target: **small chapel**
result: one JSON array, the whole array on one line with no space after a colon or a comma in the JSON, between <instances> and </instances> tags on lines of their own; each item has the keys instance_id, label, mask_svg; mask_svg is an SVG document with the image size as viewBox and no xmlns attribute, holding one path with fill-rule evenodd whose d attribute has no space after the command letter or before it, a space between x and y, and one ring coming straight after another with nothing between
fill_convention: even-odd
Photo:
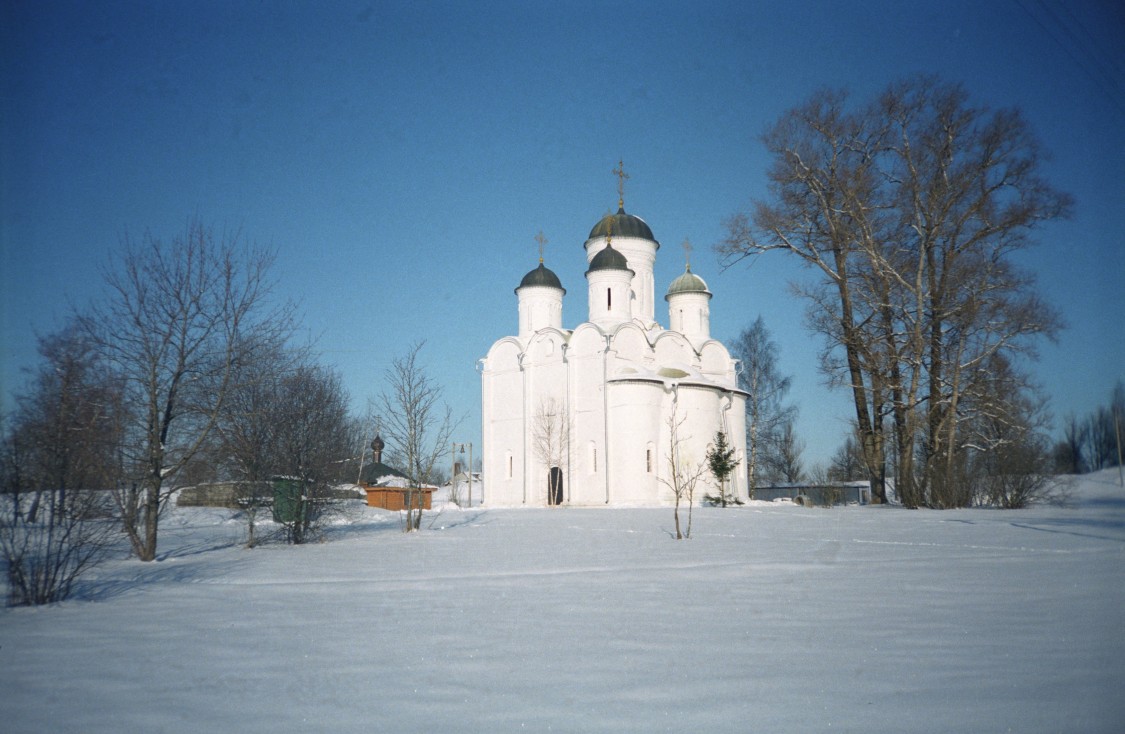
<instances>
[{"instance_id":1,"label":"small chapel","mask_svg":"<svg viewBox=\"0 0 1125 734\"><path fill-rule=\"evenodd\" d=\"M654 267L660 245L646 221L624 210L624 169L618 164L618 211L600 218L585 241L587 320L569 330L561 324L565 289L557 276L543 263L541 234L539 265L524 276L516 289L519 333L497 340L482 360L483 504L491 506L660 506L674 503L671 456L685 470L702 465L720 430L739 461L724 487L727 498L748 499L744 459L746 393L737 387L737 363L724 345L710 335L711 290L686 261L684 271L665 290L666 323L657 321ZM704 471L694 491L694 504L721 491L710 472Z\"/></svg>"}]
</instances>

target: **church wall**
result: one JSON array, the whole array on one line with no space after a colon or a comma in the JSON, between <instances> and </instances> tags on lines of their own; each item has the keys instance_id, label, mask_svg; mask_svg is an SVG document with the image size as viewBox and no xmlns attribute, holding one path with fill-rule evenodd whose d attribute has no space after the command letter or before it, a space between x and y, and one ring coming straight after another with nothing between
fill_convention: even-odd
<instances>
[{"instance_id":1,"label":"church wall","mask_svg":"<svg viewBox=\"0 0 1125 734\"><path fill-rule=\"evenodd\" d=\"M701 370L703 374L716 382L731 387L736 386L735 365L726 348L719 342L712 340L705 343L701 349Z\"/></svg>"},{"instance_id":2,"label":"church wall","mask_svg":"<svg viewBox=\"0 0 1125 734\"><path fill-rule=\"evenodd\" d=\"M573 432L571 447L571 476L569 500L572 504L604 504L606 497L605 475L606 459L604 408L605 393L602 382L604 353L596 353L576 357L570 361Z\"/></svg>"},{"instance_id":3,"label":"church wall","mask_svg":"<svg viewBox=\"0 0 1125 734\"><path fill-rule=\"evenodd\" d=\"M609 385L610 429L610 451L615 460L610 469L610 501L615 504L650 504L659 494L657 445L659 440L664 387L662 382L614 382Z\"/></svg>"},{"instance_id":4,"label":"church wall","mask_svg":"<svg viewBox=\"0 0 1125 734\"><path fill-rule=\"evenodd\" d=\"M656 244L648 240L632 237L613 237L613 247L626 257L630 268L634 273L629 283L629 288L633 295L630 304L629 318L638 318L647 325L655 321L655 285L653 273L656 254ZM600 237L586 244L587 263L591 262L594 256L606 247L607 243L605 237Z\"/></svg>"},{"instance_id":5,"label":"church wall","mask_svg":"<svg viewBox=\"0 0 1125 734\"><path fill-rule=\"evenodd\" d=\"M498 344L487 359L482 376L482 436L484 443L482 461L484 487L483 504L514 504L522 501L523 487L523 451L524 433L523 400L523 381L518 362L518 355L509 344Z\"/></svg>"},{"instance_id":6,"label":"church wall","mask_svg":"<svg viewBox=\"0 0 1125 734\"><path fill-rule=\"evenodd\" d=\"M548 506L548 475L552 464L557 466L564 472L564 492L568 483L567 478L568 458L563 433L568 430L566 416L569 409L568 366L563 360L563 336L554 332L540 332L529 347L524 360L524 379L526 384L527 448L524 479L526 504L533 506ZM546 419L545 414L554 408L563 414L553 420ZM549 430L555 435L543 446L541 440Z\"/></svg>"},{"instance_id":7,"label":"church wall","mask_svg":"<svg viewBox=\"0 0 1125 734\"><path fill-rule=\"evenodd\" d=\"M722 428L722 414L720 410L721 393L713 388L696 387L681 385L678 390L678 404L677 415L685 420L681 428L681 434L683 443L681 456L685 461L693 463L706 461L707 452L713 445L716 432ZM716 488L711 474L708 470L694 493L697 504L702 501L704 494L717 494Z\"/></svg>"},{"instance_id":8,"label":"church wall","mask_svg":"<svg viewBox=\"0 0 1125 734\"><path fill-rule=\"evenodd\" d=\"M656 362L662 366L686 365L696 366L698 359L694 349L683 335L672 331L665 331L656 338L654 346Z\"/></svg>"},{"instance_id":9,"label":"church wall","mask_svg":"<svg viewBox=\"0 0 1125 734\"><path fill-rule=\"evenodd\" d=\"M610 372L611 376L622 374L622 369L632 369L633 373L640 369L651 369L654 365L654 354L647 337L643 331L632 322L621 326L614 334L611 341L611 355L613 359Z\"/></svg>"},{"instance_id":10,"label":"church wall","mask_svg":"<svg viewBox=\"0 0 1125 734\"><path fill-rule=\"evenodd\" d=\"M519 332L520 339L528 339L537 331L547 328L561 329L562 319L562 291L550 287L526 286L518 290Z\"/></svg>"},{"instance_id":11,"label":"church wall","mask_svg":"<svg viewBox=\"0 0 1125 734\"><path fill-rule=\"evenodd\" d=\"M721 343L709 339L709 296L685 291L671 297L679 311L669 312L671 329L663 331L655 320L654 262L658 246L654 241L632 237L613 237L613 247L625 257L632 272L602 268L587 274L588 321L568 332L561 329L562 289L527 285L518 289L518 337L505 337L494 344L482 366L482 419L485 504L496 506L547 506L550 466L555 463L564 472L564 503L579 506L670 504L672 492L662 480L668 476L669 418L675 405L676 416L682 420L683 456L702 463L717 431L723 428L743 459L745 431L744 396L720 386L735 388L735 363ZM568 413L570 437L568 451L549 460L535 450L536 415L547 398ZM608 245L605 236L586 242L588 262ZM738 476L730 489L745 498L745 476ZM715 490L701 482L694 501Z\"/></svg>"},{"instance_id":12,"label":"church wall","mask_svg":"<svg viewBox=\"0 0 1125 734\"><path fill-rule=\"evenodd\" d=\"M590 321L604 328L612 328L631 319L630 292L631 274L624 270L599 270L588 274L588 317Z\"/></svg>"},{"instance_id":13,"label":"church wall","mask_svg":"<svg viewBox=\"0 0 1125 734\"><path fill-rule=\"evenodd\" d=\"M748 491L745 443L745 425L746 399L743 394L731 393L731 407L727 410L725 415L728 438L728 443L736 449L736 456L740 463L733 473L730 482L730 489L736 497L744 501L748 500Z\"/></svg>"},{"instance_id":14,"label":"church wall","mask_svg":"<svg viewBox=\"0 0 1125 734\"><path fill-rule=\"evenodd\" d=\"M675 294L669 302L669 320L670 330L681 333L694 343L699 344L710 338L710 320L709 303L711 296L706 293L687 292Z\"/></svg>"}]
</instances>

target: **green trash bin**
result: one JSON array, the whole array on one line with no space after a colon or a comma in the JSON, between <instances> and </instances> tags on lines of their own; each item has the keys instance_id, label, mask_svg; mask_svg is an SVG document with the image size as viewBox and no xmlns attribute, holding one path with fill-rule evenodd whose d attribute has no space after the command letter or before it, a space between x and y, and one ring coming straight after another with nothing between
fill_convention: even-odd
<instances>
[{"instance_id":1,"label":"green trash bin","mask_svg":"<svg viewBox=\"0 0 1125 734\"><path fill-rule=\"evenodd\" d=\"M302 512L306 512L306 503L302 501L302 483L296 480L286 479L273 480L273 508L272 512L274 521L281 523L293 523L302 518Z\"/></svg>"}]
</instances>

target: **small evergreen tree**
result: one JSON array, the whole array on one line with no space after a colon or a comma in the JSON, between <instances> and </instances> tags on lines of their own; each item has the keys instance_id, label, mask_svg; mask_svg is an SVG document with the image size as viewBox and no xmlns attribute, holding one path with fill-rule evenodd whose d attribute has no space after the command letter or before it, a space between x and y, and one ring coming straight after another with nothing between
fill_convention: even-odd
<instances>
[{"instance_id":1,"label":"small evergreen tree","mask_svg":"<svg viewBox=\"0 0 1125 734\"><path fill-rule=\"evenodd\" d=\"M734 459L735 449L727 445L726 437L724 431L719 431L716 435L714 446L708 452L706 457L709 468L719 485L719 502L723 508L727 506L727 494L725 490L725 484L727 479L737 466L738 462Z\"/></svg>"}]
</instances>

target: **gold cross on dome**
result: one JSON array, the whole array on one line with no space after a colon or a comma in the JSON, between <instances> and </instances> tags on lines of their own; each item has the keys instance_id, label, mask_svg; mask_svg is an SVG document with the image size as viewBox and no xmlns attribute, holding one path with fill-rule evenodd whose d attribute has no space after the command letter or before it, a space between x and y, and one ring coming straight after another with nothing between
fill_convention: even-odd
<instances>
[{"instance_id":1,"label":"gold cross on dome","mask_svg":"<svg viewBox=\"0 0 1125 734\"><path fill-rule=\"evenodd\" d=\"M688 238L685 238L682 244L683 249L685 254L686 270L688 272L690 272L690 262L691 252L693 251L693 247Z\"/></svg>"},{"instance_id":2,"label":"gold cross on dome","mask_svg":"<svg viewBox=\"0 0 1125 734\"><path fill-rule=\"evenodd\" d=\"M541 229L534 238L538 244L539 256L539 262L541 265L544 261L544 248L548 241Z\"/></svg>"},{"instance_id":3,"label":"gold cross on dome","mask_svg":"<svg viewBox=\"0 0 1125 734\"><path fill-rule=\"evenodd\" d=\"M612 173L616 175L619 179L618 187L619 197L619 208L623 209L623 203L624 181L630 178L623 168L623 160L619 159L618 166L612 170Z\"/></svg>"}]
</instances>

